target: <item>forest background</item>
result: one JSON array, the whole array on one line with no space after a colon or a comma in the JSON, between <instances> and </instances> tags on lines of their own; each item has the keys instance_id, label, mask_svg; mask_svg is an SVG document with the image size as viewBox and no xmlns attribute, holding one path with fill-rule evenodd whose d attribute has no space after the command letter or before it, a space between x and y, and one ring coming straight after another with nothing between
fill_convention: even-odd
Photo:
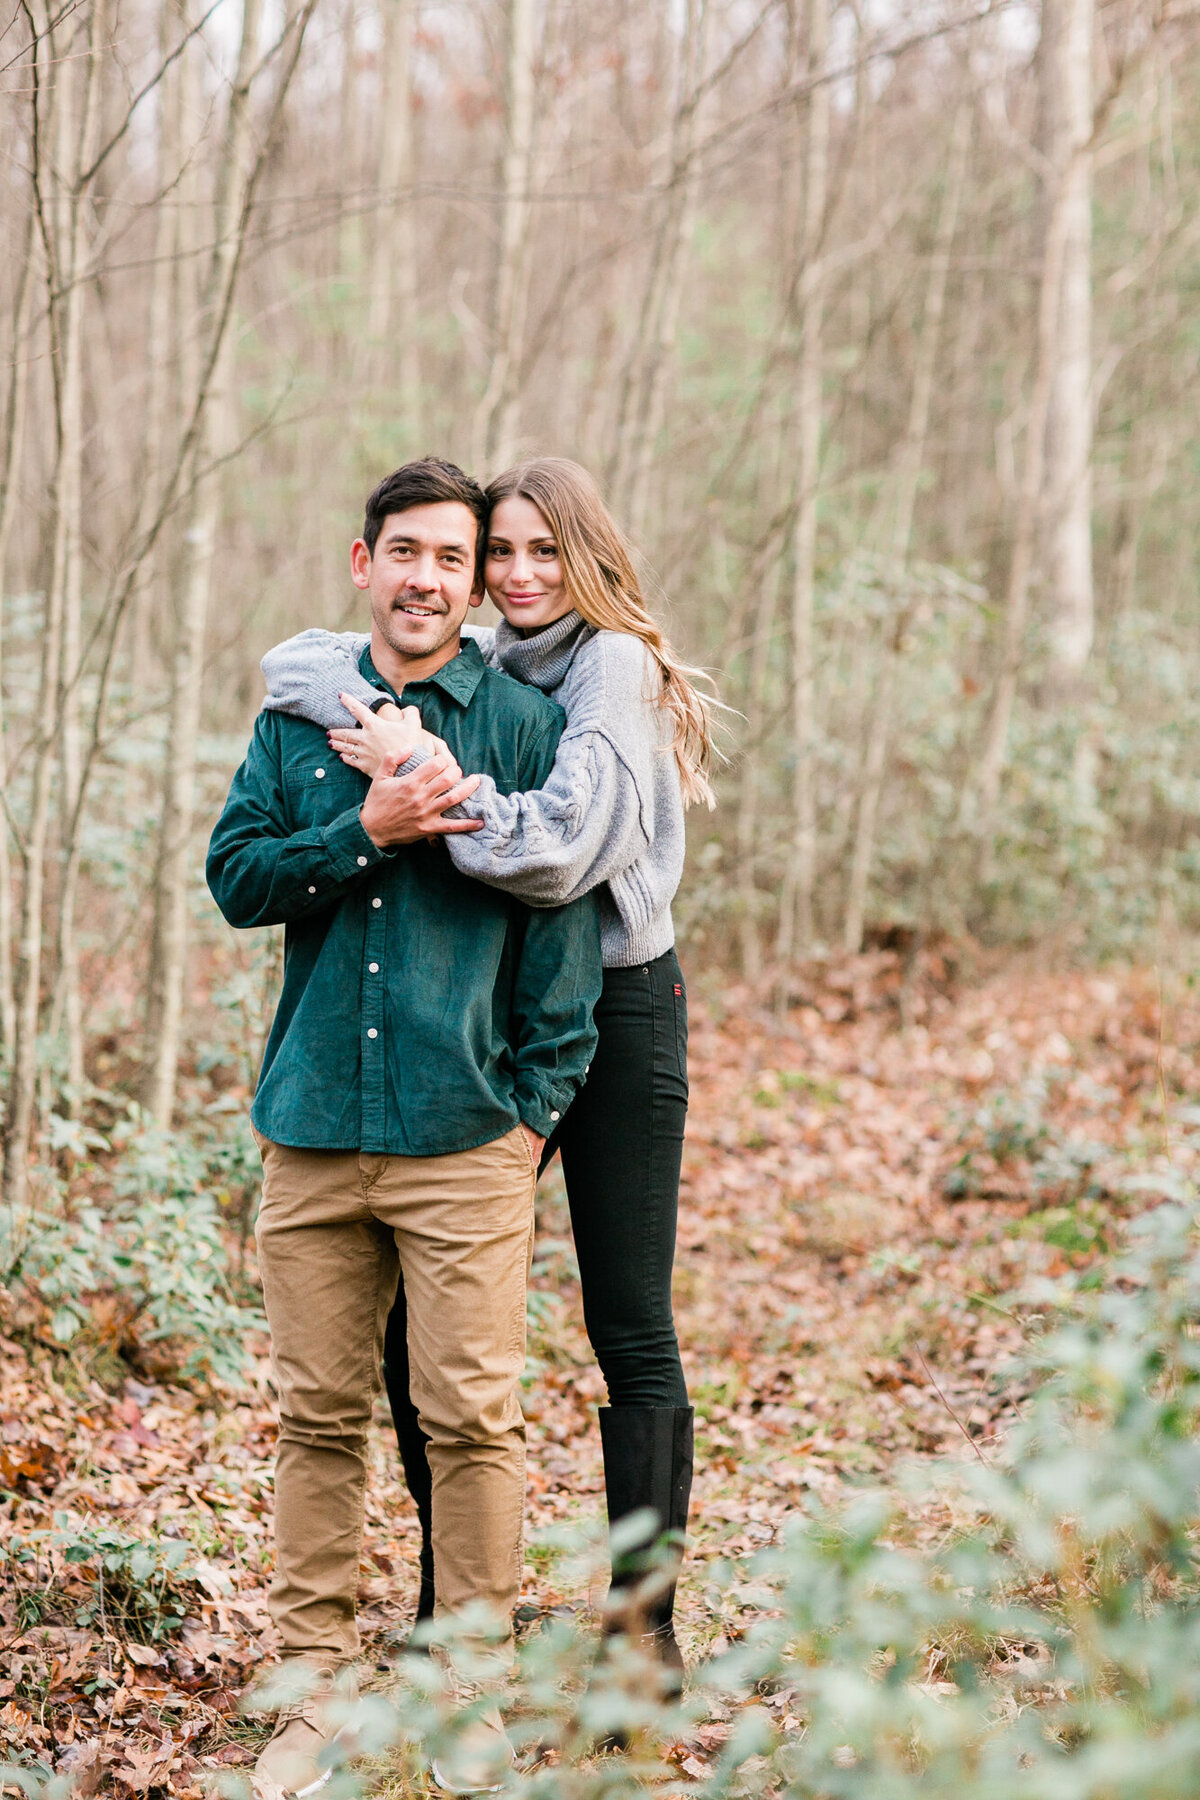
<instances>
[{"instance_id":1,"label":"forest background","mask_svg":"<svg viewBox=\"0 0 1200 1800\"><path fill-rule=\"evenodd\" d=\"M279 975L280 936L227 932L201 883L202 847L259 705L261 652L302 626L363 624L345 557L373 481L410 454L445 453L485 477L524 452L575 455L599 475L680 651L713 674L726 706L717 811L694 815L677 925L697 1013L695 1124L685 1185L681 1318L697 1358L705 1454L728 1461L725 1524L745 1523L747 1445L775 1427L844 1475L882 1466L829 1448L841 1399L789 1398L778 1364L793 1340L906 1417L851 1421L850 1439L934 1453L1014 1419L975 1390L1025 1316L1009 1291L1028 1267L1094 1282L1130 1211L1187 1186L1196 1019L1169 999L1195 939L1200 759L1190 700L1200 683L1196 565L1200 235L1200 16L1186 0L655 0L10 0L0 35L0 595L0 1061L5 1085L2 1254L5 1516L29 1531L6 1565L9 1733L68 1770L93 1740L54 1720L54 1692L104 1702L116 1644L178 1637L171 1540L145 1499L189 1431L193 1466L217 1467L224 1432L270 1430L252 1288L255 1157L243 1117ZM182 1500L216 1648L170 1678L200 1711L131 1710L123 1783L141 1793L207 1745L260 1614L262 1499L222 1500L225 1540L201 1521L225 1475ZM558 1192L532 1310L552 1444L588 1444L587 1349L559 1306L573 1279ZM724 1312L695 1259L718 1243L748 1298ZM87 1611L103 1568L125 1581L133 1634ZM693 1646L741 1630L711 1594L692 1618ZM898 1346L908 1316L942 1320L918 1358ZM60 1635L39 1664L20 1647L37 1623ZM755 1285L768 1265L792 1299L772 1311ZM236 1556L243 1611L229 1624L226 1555ZM587 1449L561 1482L596 1493Z\"/></svg>"}]
</instances>

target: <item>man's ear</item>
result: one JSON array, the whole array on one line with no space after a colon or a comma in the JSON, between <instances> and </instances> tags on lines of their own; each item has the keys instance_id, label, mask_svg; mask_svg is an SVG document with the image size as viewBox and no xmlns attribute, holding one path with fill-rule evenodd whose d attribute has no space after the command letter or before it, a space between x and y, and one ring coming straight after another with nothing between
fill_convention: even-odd
<instances>
[{"instance_id":1,"label":"man's ear","mask_svg":"<svg viewBox=\"0 0 1200 1800\"><path fill-rule=\"evenodd\" d=\"M350 555L351 576L355 586L363 591L369 587L372 554L363 538L357 538L352 545Z\"/></svg>"},{"instance_id":2,"label":"man's ear","mask_svg":"<svg viewBox=\"0 0 1200 1800\"><path fill-rule=\"evenodd\" d=\"M472 607L477 607L482 604L485 597L484 589L481 583L480 585L473 589L470 597L469 604Z\"/></svg>"}]
</instances>

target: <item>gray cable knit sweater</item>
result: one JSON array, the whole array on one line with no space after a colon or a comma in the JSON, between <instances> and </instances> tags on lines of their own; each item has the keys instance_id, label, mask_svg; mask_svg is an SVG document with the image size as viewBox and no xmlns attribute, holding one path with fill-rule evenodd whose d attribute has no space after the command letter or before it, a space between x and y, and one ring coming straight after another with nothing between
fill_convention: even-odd
<instances>
[{"instance_id":1,"label":"gray cable knit sweater","mask_svg":"<svg viewBox=\"0 0 1200 1800\"><path fill-rule=\"evenodd\" d=\"M594 630L574 611L540 632L524 638L503 621L497 629L465 628L491 663L552 696L566 711L567 723L545 788L502 796L488 776L456 813L483 820L481 831L447 836L447 849L460 870L538 907L564 904L601 885L602 954L605 967L625 967L652 960L675 941L670 907L682 873L685 837L680 783L667 720L653 698L656 669L642 643L632 635ZM342 690L367 703L379 696L357 667L365 635L308 630L269 651L261 663L269 690L263 706L299 715L327 728L354 723L337 698ZM416 767L425 756L418 753L399 773Z\"/></svg>"}]
</instances>

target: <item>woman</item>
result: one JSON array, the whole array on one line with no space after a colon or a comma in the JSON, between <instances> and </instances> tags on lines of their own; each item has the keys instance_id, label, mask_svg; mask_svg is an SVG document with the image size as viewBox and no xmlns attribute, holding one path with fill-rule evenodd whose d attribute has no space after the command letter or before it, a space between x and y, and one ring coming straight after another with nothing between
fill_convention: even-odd
<instances>
[{"instance_id":1,"label":"woman","mask_svg":"<svg viewBox=\"0 0 1200 1800\"><path fill-rule=\"evenodd\" d=\"M674 948L671 905L683 869L685 805L710 804L711 705L667 645L647 608L628 548L588 473L569 460L546 458L520 464L492 482L484 580L503 621L495 631L474 632L488 660L553 697L566 712L566 726L545 788L501 796L487 777L458 811L481 825L444 840L459 869L535 905L558 905L599 887L605 979L595 1018L600 1040L585 1086L545 1147L542 1165L560 1152L580 1271L586 1327L609 1391L600 1419L610 1523L649 1506L680 1555L691 1486L693 1423L673 1324L671 1290L681 1153L687 1102L685 988ZM262 661L272 704L329 726L332 748L367 774L409 758L420 720L381 698L358 672L362 636L309 631L274 650ZM433 1574L429 1545L429 1479L423 1439L409 1395L403 1292L389 1320L385 1351L387 1386L404 1466L424 1530L420 1618L432 1610ZM629 1618L620 1600L650 1565L654 1534L614 1562L609 1626L641 1629L676 1681L683 1666L673 1630L674 1579ZM349 730L334 691L360 725Z\"/></svg>"}]
</instances>

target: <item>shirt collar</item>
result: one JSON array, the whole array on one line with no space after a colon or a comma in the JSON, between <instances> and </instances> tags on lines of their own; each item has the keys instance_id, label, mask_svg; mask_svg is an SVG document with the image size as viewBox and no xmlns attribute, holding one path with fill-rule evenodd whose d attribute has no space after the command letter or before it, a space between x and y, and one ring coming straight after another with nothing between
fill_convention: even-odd
<instances>
[{"instance_id":1,"label":"shirt collar","mask_svg":"<svg viewBox=\"0 0 1200 1800\"><path fill-rule=\"evenodd\" d=\"M468 707L487 667L478 646L474 639L464 639L458 654L424 680L406 683L404 691L427 686L437 686L463 707ZM363 648L359 661L360 671L369 682L385 689L399 702L399 696L389 682L379 674L371 658L369 644Z\"/></svg>"}]
</instances>

